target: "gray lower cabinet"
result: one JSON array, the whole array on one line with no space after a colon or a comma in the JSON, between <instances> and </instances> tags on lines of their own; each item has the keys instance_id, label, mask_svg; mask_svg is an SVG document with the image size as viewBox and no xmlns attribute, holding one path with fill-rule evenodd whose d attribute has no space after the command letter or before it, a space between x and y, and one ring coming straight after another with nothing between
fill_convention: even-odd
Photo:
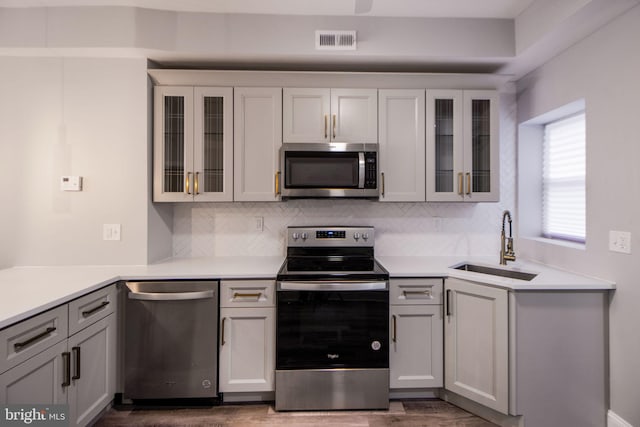
<instances>
[{"instance_id":1,"label":"gray lower cabinet","mask_svg":"<svg viewBox=\"0 0 640 427\"><path fill-rule=\"evenodd\" d=\"M220 286L220 305L219 390L224 393L261 392L274 392L275 360L275 282L271 280L223 280Z\"/></svg>"},{"instance_id":2,"label":"gray lower cabinet","mask_svg":"<svg viewBox=\"0 0 640 427\"><path fill-rule=\"evenodd\" d=\"M442 294L443 278L410 279L392 279L390 285L390 389L438 388L443 386L443 325Z\"/></svg>"},{"instance_id":3,"label":"gray lower cabinet","mask_svg":"<svg viewBox=\"0 0 640 427\"><path fill-rule=\"evenodd\" d=\"M509 321L507 290L451 278L446 280L445 307L446 312L445 327L445 388L494 410L507 414L509 409L508 356Z\"/></svg>"},{"instance_id":4,"label":"gray lower cabinet","mask_svg":"<svg viewBox=\"0 0 640 427\"><path fill-rule=\"evenodd\" d=\"M526 427L568 426L596 427L606 425L607 400L608 310L608 291L604 290L525 290L511 291L480 283L450 278L445 281L445 394L452 401L476 413L479 407L467 405L454 395L460 396L506 416L523 417ZM484 417L502 425L503 417L482 413Z\"/></svg>"},{"instance_id":5,"label":"gray lower cabinet","mask_svg":"<svg viewBox=\"0 0 640 427\"><path fill-rule=\"evenodd\" d=\"M0 375L0 404L68 404L69 426L86 426L112 401L115 392L116 364L116 286L110 286L24 321L0 331L0 342L5 350L1 364L3 371ZM67 331L78 331L69 336Z\"/></svg>"},{"instance_id":6,"label":"gray lower cabinet","mask_svg":"<svg viewBox=\"0 0 640 427\"><path fill-rule=\"evenodd\" d=\"M67 388L62 387L64 372L64 364L63 355L67 350L67 341L62 341L45 350L23 363L0 375L0 403L5 404L67 404Z\"/></svg>"},{"instance_id":7,"label":"gray lower cabinet","mask_svg":"<svg viewBox=\"0 0 640 427\"><path fill-rule=\"evenodd\" d=\"M68 394L68 402L70 411L71 425L84 426L102 411L112 400L115 392L116 364L116 314L112 314L82 330L68 339L68 349L72 357L72 379Z\"/></svg>"}]
</instances>

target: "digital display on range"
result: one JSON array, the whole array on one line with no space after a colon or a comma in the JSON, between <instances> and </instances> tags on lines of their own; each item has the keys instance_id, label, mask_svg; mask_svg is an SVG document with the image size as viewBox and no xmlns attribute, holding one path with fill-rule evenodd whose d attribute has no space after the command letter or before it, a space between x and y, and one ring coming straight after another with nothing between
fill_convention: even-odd
<instances>
[{"instance_id":1,"label":"digital display on range","mask_svg":"<svg viewBox=\"0 0 640 427\"><path fill-rule=\"evenodd\" d=\"M334 230L323 230L321 231L316 231L316 239L342 239L346 238L346 233L344 230L340 231Z\"/></svg>"}]
</instances>

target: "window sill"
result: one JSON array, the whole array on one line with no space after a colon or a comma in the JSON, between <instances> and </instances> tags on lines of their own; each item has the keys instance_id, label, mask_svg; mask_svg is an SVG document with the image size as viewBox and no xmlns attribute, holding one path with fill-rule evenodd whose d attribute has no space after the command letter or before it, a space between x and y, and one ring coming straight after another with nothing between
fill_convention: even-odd
<instances>
[{"instance_id":1,"label":"window sill","mask_svg":"<svg viewBox=\"0 0 640 427\"><path fill-rule=\"evenodd\" d=\"M572 242L563 240L546 238L542 237L522 237L523 240L528 240L533 242L564 247L572 249L581 250L586 250L586 244L582 243Z\"/></svg>"}]
</instances>

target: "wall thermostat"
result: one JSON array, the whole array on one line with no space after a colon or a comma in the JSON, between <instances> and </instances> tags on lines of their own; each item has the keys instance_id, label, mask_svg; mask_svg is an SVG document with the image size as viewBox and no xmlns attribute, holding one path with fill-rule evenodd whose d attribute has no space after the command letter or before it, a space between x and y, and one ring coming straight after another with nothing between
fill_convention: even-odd
<instances>
[{"instance_id":1,"label":"wall thermostat","mask_svg":"<svg viewBox=\"0 0 640 427\"><path fill-rule=\"evenodd\" d=\"M82 191L82 176L62 176L60 181L61 191Z\"/></svg>"}]
</instances>

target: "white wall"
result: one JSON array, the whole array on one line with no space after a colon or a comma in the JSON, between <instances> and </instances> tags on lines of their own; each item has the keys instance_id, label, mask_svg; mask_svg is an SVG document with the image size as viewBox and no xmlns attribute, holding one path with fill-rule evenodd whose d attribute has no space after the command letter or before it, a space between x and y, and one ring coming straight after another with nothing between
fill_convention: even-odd
<instances>
[{"instance_id":1,"label":"white wall","mask_svg":"<svg viewBox=\"0 0 640 427\"><path fill-rule=\"evenodd\" d=\"M640 280L637 267L640 263L640 244L637 239L640 234L640 135L638 131L640 82L640 51L637 44L640 39L640 5L636 7L584 40L569 49L518 82L518 124L583 97L586 103L587 130L587 242L585 251L521 239L518 243L523 255L557 266L617 281L617 289L612 297L610 315L610 341L611 409L632 425L640 427L640 408L638 401L637 387L640 382L640 339L638 333L640 318L638 303L640 299ZM623 230L632 232L632 255L608 252L608 230Z\"/></svg>"},{"instance_id":2,"label":"white wall","mask_svg":"<svg viewBox=\"0 0 640 427\"><path fill-rule=\"evenodd\" d=\"M3 77L0 81L0 151L3 155L0 177L3 183L2 235L3 239L0 265L141 264L147 263L148 185L147 80L145 59L119 59L25 58L0 57L0 67ZM84 192L60 192L59 186L60 175L80 175L84 177ZM102 227L104 223L122 223L122 241L102 241Z\"/></svg>"}]
</instances>

